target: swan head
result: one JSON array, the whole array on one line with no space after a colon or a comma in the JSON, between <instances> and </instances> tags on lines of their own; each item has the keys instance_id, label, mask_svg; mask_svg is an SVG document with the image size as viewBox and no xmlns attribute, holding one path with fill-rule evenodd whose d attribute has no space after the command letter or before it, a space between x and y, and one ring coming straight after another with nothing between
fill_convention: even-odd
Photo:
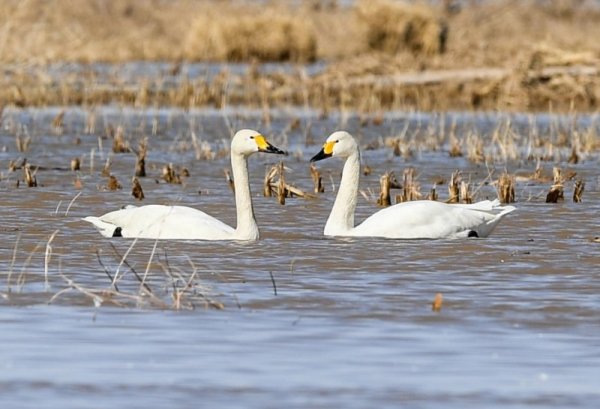
<instances>
[{"instance_id":1,"label":"swan head","mask_svg":"<svg viewBox=\"0 0 600 409\"><path fill-rule=\"evenodd\" d=\"M310 161L313 162L328 158L334 156L345 158L350 156L358 151L358 146L352 135L345 131L336 131L329 136L323 146L320 152L315 155Z\"/></svg>"},{"instance_id":2,"label":"swan head","mask_svg":"<svg viewBox=\"0 0 600 409\"><path fill-rule=\"evenodd\" d=\"M284 154L286 152L270 144L262 134L254 130L246 129L242 129L237 132L232 139L231 148L232 154L237 154L246 157L257 152L262 152L278 154Z\"/></svg>"}]
</instances>

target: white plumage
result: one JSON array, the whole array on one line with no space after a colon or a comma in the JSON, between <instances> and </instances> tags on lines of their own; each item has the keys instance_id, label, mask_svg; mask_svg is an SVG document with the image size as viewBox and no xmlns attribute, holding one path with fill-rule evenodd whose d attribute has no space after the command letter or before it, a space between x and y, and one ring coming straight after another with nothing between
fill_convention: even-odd
<instances>
[{"instance_id":1,"label":"white plumage","mask_svg":"<svg viewBox=\"0 0 600 409\"><path fill-rule=\"evenodd\" d=\"M315 161L334 156L346 158L337 196L323 233L328 236L367 236L403 239L425 239L475 237L485 237L489 235L504 216L516 209L512 206L501 206L498 200L491 201L487 200L472 204L449 204L427 200L404 202L378 211L357 226L354 225L354 216L357 200L360 169L360 153L357 143L348 132L339 131L329 135L322 150L310 160Z\"/></svg>"},{"instance_id":2,"label":"white plumage","mask_svg":"<svg viewBox=\"0 0 600 409\"><path fill-rule=\"evenodd\" d=\"M129 206L123 209L111 212L99 217L89 216L82 219L93 224L103 236L110 237L120 236L128 238L208 240L255 240L259 238L259 230L254 216L248 177L247 162L247 157L256 152L264 152L280 154L285 153L273 146L257 131L249 130L239 130L233 138L231 145L231 157L232 169L235 185L235 192L237 219L237 225L235 229L215 218L197 209L181 206L148 205L139 207Z\"/></svg>"}]
</instances>

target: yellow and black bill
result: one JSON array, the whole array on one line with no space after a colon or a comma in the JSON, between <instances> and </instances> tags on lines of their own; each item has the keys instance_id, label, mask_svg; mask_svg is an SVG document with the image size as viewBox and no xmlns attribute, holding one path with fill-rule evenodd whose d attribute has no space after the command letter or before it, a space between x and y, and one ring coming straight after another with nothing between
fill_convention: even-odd
<instances>
[{"instance_id":1,"label":"yellow and black bill","mask_svg":"<svg viewBox=\"0 0 600 409\"><path fill-rule=\"evenodd\" d=\"M258 147L260 153L261 152L279 154L283 154L283 155L287 154L286 152L274 146L268 142L264 136L260 135L255 137L255 140Z\"/></svg>"},{"instance_id":2,"label":"yellow and black bill","mask_svg":"<svg viewBox=\"0 0 600 409\"><path fill-rule=\"evenodd\" d=\"M323 146L323 147L316 155L312 157L310 161L313 162L328 158L332 156L333 152L333 147L335 143L335 142L331 141L333 142L326 142Z\"/></svg>"}]
</instances>

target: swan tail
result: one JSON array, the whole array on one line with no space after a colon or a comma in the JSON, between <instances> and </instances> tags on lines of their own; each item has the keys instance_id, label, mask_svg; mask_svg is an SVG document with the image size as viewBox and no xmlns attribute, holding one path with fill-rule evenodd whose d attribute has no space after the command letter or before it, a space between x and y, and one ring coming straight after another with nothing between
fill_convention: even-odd
<instances>
[{"instance_id":1,"label":"swan tail","mask_svg":"<svg viewBox=\"0 0 600 409\"><path fill-rule=\"evenodd\" d=\"M99 217L89 216L81 219L92 224L95 226L102 236L110 238L120 236L121 228L113 224L102 221Z\"/></svg>"},{"instance_id":2,"label":"swan tail","mask_svg":"<svg viewBox=\"0 0 600 409\"><path fill-rule=\"evenodd\" d=\"M497 199L492 202L492 211L500 211L495 216L495 217L483 225L476 231L477 237L487 237L495 228L499 223L503 217L512 212L516 210L516 207L509 205L502 206Z\"/></svg>"}]
</instances>

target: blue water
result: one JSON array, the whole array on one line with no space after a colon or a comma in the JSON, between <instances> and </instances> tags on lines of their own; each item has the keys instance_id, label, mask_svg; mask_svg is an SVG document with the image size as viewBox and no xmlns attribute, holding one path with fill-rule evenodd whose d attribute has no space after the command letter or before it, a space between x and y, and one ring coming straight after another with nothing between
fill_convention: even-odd
<instances>
[{"instance_id":1,"label":"blue water","mask_svg":"<svg viewBox=\"0 0 600 409\"><path fill-rule=\"evenodd\" d=\"M285 206L255 193L255 211L263 239L255 243L160 242L152 255L154 242L105 239L79 218L136 203L129 193L135 155L109 153L111 140L102 138L104 123L121 124L134 147L140 137L149 136L148 177L141 180L148 203L175 203L198 207L234 225L233 199L222 173L229 159L195 160L189 133L193 130L216 149L230 135L220 112L187 112L166 109L142 111L112 107L97 110L98 125L95 135L83 132L86 110L67 109L63 133L55 134L49 123L60 109L6 110L0 135L0 204L3 210L0 222L0 408L150 408L241 407L247 408L392 407L431 408L595 408L600 400L600 285L598 265L600 196L597 151L585 156L578 165L566 165L567 147L555 162L542 163L548 173L554 164L575 171L587 182L583 204L571 203L572 181L565 183L566 201L560 204L543 203L550 183L518 182L516 210L487 239L418 241L324 239L321 231L333 201L332 187L338 183L341 163L334 160L319 165L327 192L314 199L288 198ZM477 186L491 171L483 164L470 163L466 158L449 158L445 148L430 150L422 123L441 121L440 116L389 114L381 126L362 127L356 117L347 118L346 125L366 145L402 130L405 119L413 124L406 140L414 155L396 157L381 143L362 153L373 172L361 178L361 190L376 197L379 177L384 171L416 166L423 191L427 191L436 179L460 168ZM286 160L286 181L310 192L312 185L305 160L318 151L327 131L340 125L342 117L302 117L300 129L283 131L295 115L279 112L267 132L271 140L293 153ZM491 115L456 114L461 137L480 121L486 139L497 125ZM38 166L38 188L26 188L21 170L8 172L8 161L24 158ZM252 190L260 194L265 170L278 159L259 155L249 160ZM191 173L182 185L169 185L159 179L163 163L186 166ZM523 174L531 174L537 162L521 158L487 165ZM100 171L107 157L112 155L112 171L125 187L120 191L107 191ZM249 111L229 119L234 127L261 127L261 113ZM193 281L193 291L185 293L181 310L175 310L172 286ZM81 188L74 187L75 174L64 169L75 156L82 157ZM513 117L520 141L526 141L531 116ZM356 217L358 222L378 208L360 195ZM15 152L14 141L17 133L33 138L28 152ZM132 269L146 277L154 298L141 294ZM480 184L477 199L495 195L494 186ZM443 293L442 311L434 312L430 307L436 293ZM120 269L117 294L106 272L113 275ZM564 118L534 117L541 125ZM49 260L45 269L48 240L54 231ZM500 150L488 141L486 151L492 155ZM308 122L315 144L306 144ZM129 250L128 266L120 265L121 256ZM152 118L158 118L158 133L152 134ZM590 117L580 116L582 127L592 123Z\"/></svg>"}]
</instances>

